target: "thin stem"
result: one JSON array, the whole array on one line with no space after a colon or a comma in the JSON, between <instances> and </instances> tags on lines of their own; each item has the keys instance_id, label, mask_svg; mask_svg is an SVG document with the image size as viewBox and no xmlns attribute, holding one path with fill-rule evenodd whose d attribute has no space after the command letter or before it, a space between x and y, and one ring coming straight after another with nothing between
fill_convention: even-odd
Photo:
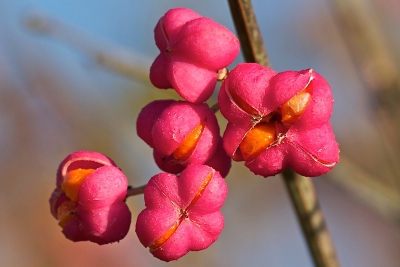
<instances>
[{"instance_id":1,"label":"thin stem","mask_svg":"<svg viewBox=\"0 0 400 267\"><path fill-rule=\"evenodd\" d=\"M137 187L135 187L129 186L127 192L126 198L128 198L128 197L137 195L145 193L144 192L144 190L147 184Z\"/></svg>"},{"instance_id":2,"label":"thin stem","mask_svg":"<svg viewBox=\"0 0 400 267\"><path fill-rule=\"evenodd\" d=\"M219 109L219 107L218 102L216 103L212 106L210 108L213 113L216 113Z\"/></svg>"},{"instance_id":3,"label":"thin stem","mask_svg":"<svg viewBox=\"0 0 400 267\"><path fill-rule=\"evenodd\" d=\"M269 63L266 51L260 30L257 23L254 11L253 12L252 4L250 0L228 0L232 16L239 38L241 44L241 48L246 62L254 62L264 66L269 67Z\"/></svg>"},{"instance_id":4,"label":"thin stem","mask_svg":"<svg viewBox=\"0 0 400 267\"><path fill-rule=\"evenodd\" d=\"M317 196L311 179L306 177L300 176L291 169L287 169L282 174L291 199L296 211L297 216L302 227L303 233L307 241L307 244L316 267L327 267L340 266L330 234L327 228L325 220L321 209L319 205ZM269 67L268 58L252 5L250 0L228 0L232 15L239 37L246 62L255 62L264 66Z\"/></svg>"},{"instance_id":5,"label":"thin stem","mask_svg":"<svg viewBox=\"0 0 400 267\"><path fill-rule=\"evenodd\" d=\"M326 222L318 201L314 186L310 178L299 175L290 169L288 169L283 172L284 181L288 190L306 239L316 267L317 265L322 267L329 266L340 266L336 254L330 234L327 228Z\"/></svg>"}]
</instances>

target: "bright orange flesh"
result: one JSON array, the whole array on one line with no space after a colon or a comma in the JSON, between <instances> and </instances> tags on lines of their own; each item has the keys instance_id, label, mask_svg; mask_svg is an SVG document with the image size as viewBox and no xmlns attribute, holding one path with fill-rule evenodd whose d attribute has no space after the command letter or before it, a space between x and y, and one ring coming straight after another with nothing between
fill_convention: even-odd
<instances>
[{"instance_id":1,"label":"bright orange flesh","mask_svg":"<svg viewBox=\"0 0 400 267\"><path fill-rule=\"evenodd\" d=\"M184 161L188 160L192 154L197 145L204 130L205 126L205 122L201 122L190 134L189 133L179 146L173 153L172 156L173 154L174 159Z\"/></svg>"},{"instance_id":2,"label":"bright orange flesh","mask_svg":"<svg viewBox=\"0 0 400 267\"><path fill-rule=\"evenodd\" d=\"M67 179L62 183L61 187L67 197L72 201L77 202L78 200L78 194L80 187L89 174L90 174L95 170L93 169L77 169L71 171L67 173Z\"/></svg>"},{"instance_id":3,"label":"bright orange flesh","mask_svg":"<svg viewBox=\"0 0 400 267\"><path fill-rule=\"evenodd\" d=\"M75 211L76 207L76 202L71 201L67 200L68 201L65 201L58 207L57 212L58 223L62 228L71 220L74 215L73 212Z\"/></svg>"},{"instance_id":4,"label":"bright orange flesh","mask_svg":"<svg viewBox=\"0 0 400 267\"><path fill-rule=\"evenodd\" d=\"M272 143L276 140L276 129L273 123L259 123L252 129L248 132L240 144L239 148L243 157L245 161L249 161L254 159Z\"/></svg>"},{"instance_id":5,"label":"bright orange flesh","mask_svg":"<svg viewBox=\"0 0 400 267\"><path fill-rule=\"evenodd\" d=\"M150 245L149 246L150 250L155 250L159 248L175 233L178 228L178 227L184 218L184 217L182 214L178 221L175 222L171 227L165 234Z\"/></svg>"},{"instance_id":6,"label":"bright orange flesh","mask_svg":"<svg viewBox=\"0 0 400 267\"><path fill-rule=\"evenodd\" d=\"M236 104L238 106L244 111L248 113L253 115L257 115L259 114L258 111L251 106L240 97L235 91L231 90L230 93L230 94L232 98Z\"/></svg>"},{"instance_id":7,"label":"bright orange flesh","mask_svg":"<svg viewBox=\"0 0 400 267\"><path fill-rule=\"evenodd\" d=\"M201 196L209 183L211 180L213 176L213 175L212 171L206 178L201 185L194 198L189 205L189 206L193 204L198 201L198 200Z\"/></svg>"},{"instance_id":8,"label":"bright orange flesh","mask_svg":"<svg viewBox=\"0 0 400 267\"><path fill-rule=\"evenodd\" d=\"M282 117L281 121L285 123L295 123L300 117L304 112L307 106L311 99L311 86L309 85L303 90L299 93L293 97L287 102L281 106Z\"/></svg>"}]
</instances>

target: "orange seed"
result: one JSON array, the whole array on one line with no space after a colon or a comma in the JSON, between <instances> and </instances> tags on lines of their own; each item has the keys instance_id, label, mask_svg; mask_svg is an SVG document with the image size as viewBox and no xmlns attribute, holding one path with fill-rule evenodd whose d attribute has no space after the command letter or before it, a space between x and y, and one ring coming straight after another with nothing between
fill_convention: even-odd
<instances>
[{"instance_id":1,"label":"orange seed","mask_svg":"<svg viewBox=\"0 0 400 267\"><path fill-rule=\"evenodd\" d=\"M58 208L57 211L57 215L58 223L62 228L71 220L74 215L73 212L75 211L76 207L76 202L71 201L67 200L68 201L64 201Z\"/></svg>"},{"instance_id":2,"label":"orange seed","mask_svg":"<svg viewBox=\"0 0 400 267\"><path fill-rule=\"evenodd\" d=\"M172 225L170 229L169 228L165 234L150 245L149 246L150 250L152 251L157 249L161 247L164 243L168 241L168 240L175 232L182 221L184 217L182 214L177 221Z\"/></svg>"},{"instance_id":3,"label":"orange seed","mask_svg":"<svg viewBox=\"0 0 400 267\"><path fill-rule=\"evenodd\" d=\"M195 196L189 205L189 206L195 203L200 198L207 186L211 180L213 176L213 174L211 171L210 173L203 182L200 187Z\"/></svg>"},{"instance_id":4,"label":"orange seed","mask_svg":"<svg viewBox=\"0 0 400 267\"><path fill-rule=\"evenodd\" d=\"M304 112L311 98L311 92L310 94L311 88L311 84L309 84L306 88L299 93L293 97L287 102L281 106L282 117L281 121L287 123L295 123L300 117Z\"/></svg>"},{"instance_id":5,"label":"orange seed","mask_svg":"<svg viewBox=\"0 0 400 267\"><path fill-rule=\"evenodd\" d=\"M78 194L80 187L89 174L90 174L95 170L93 169L80 169L80 168L71 171L67 173L67 179L62 183L61 187L67 197L72 201L77 202L78 200Z\"/></svg>"},{"instance_id":6,"label":"orange seed","mask_svg":"<svg viewBox=\"0 0 400 267\"><path fill-rule=\"evenodd\" d=\"M243 139L239 146L242 155L245 161L249 161L254 159L272 143L276 140L276 129L274 124L270 123L265 123L263 122L258 124L253 128L249 131Z\"/></svg>"},{"instance_id":7,"label":"orange seed","mask_svg":"<svg viewBox=\"0 0 400 267\"><path fill-rule=\"evenodd\" d=\"M205 126L205 122L201 122L191 133L187 135L180 145L178 147L172 154L174 158L174 159L178 160L185 161L189 159L196 147L204 130Z\"/></svg>"}]
</instances>

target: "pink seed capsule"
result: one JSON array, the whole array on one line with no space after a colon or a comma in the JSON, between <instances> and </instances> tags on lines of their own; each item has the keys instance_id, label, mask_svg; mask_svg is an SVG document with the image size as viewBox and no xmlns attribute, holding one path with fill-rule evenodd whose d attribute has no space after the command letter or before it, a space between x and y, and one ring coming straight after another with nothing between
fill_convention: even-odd
<instances>
[{"instance_id":1,"label":"pink seed capsule","mask_svg":"<svg viewBox=\"0 0 400 267\"><path fill-rule=\"evenodd\" d=\"M219 138L217 149L213 155L213 156L204 164L213 168L220 173L220 175L224 178L227 176L230 170L232 165L232 161L230 157L228 156L223 147L223 142L222 138Z\"/></svg>"},{"instance_id":2,"label":"pink seed capsule","mask_svg":"<svg viewBox=\"0 0 400 267\"><path fill-rule=\"evenodd\" d=\"M190 251L196 251L204 249L208 247L218 239L224 225L224 220L222 215L220 209L224 202L227 195L227 186L220 174L210 167L203 165L197 165L191 164L178 176L167 173L161 173L152 177L145 189L144 195L146 208L139 214L136 224L136 232L140 241L144 246L149 248L150 252L156 257L164 261L168 261L175 260L183 256Z\"/></svg>"},{"instance_id":3,"label":"pink seed capsule","mask_svg":"<svg viewBox=\"0 0 400 267\"><path fill-rule=\"evenodd\" d=\"M224 147L229 156L238 161L246 161L245 165L256 174L266 177L277 174L289 167L301 174L307 176L317 176L328 172L339 160L339 149L329 123L329 119L332 112L333 100L330 87L322 77L313 70L293 71L287 71L276 74L269 69L254 63L243 63L233 69L223 83L218 97L221 112L229 122L223 136Z\"/></svg>"},{"instance_id":4,"label":"pink seed capsule","mask_svg":"<svg viewBox=\"0 0 400 267\"><path fill-rule=\"evenodd\" d=\"M151 147L153 147L153 138L151 132L155 122L166 107L175 102L175 100L158 100L151 102L144 107L139 114L137 119L136 126L138 136L144 141Z\"/></svg>"},{"instance_id":5,"label":"pink seed capsule","mask_svg":"<svg viewBox=\"0 0 400 267\"><path fill-rule=\"evenodd\" d=\"M82 151L77 151L66 157L59 167L57 177L57 187L53 192L50 199L51 212L58 221L64 235L69 239L75 242L80 241L90 241L101 245L119 241L125 237L130 227L131 218L131 214L125 202L125 198L127 193L127 180L125 176L112 160L101 154L96 152Z\"/></svg>"},{"instance_id":6,"label":"pink seed capsule","mask_svg":"<svg viewBox=\"0 0 400 267\"><path fill-rule=\"evenodd\" d=\"M203 164L213 155L217 148L219 135L219 127L214 113L210 110L206 104L196 104L184 101L178 101L167 106L157 119L151 131L153 142L153 146L154 150L165 158L172 156L174 161L185 166L192 164Z\"/></svg>"},{"instance_id":7,"label":"pink seed capsule","mask_svg":"<svg viewBox=\"0 0 400 267\"><path fill-rule=\"evenodd\" d=\"M187 101L195 103L201 103L206 101L210 97L214 90L218 76L218 71L228 66L237 57L240 47L239 42L235 35L223 26L208 18L203 17L191 10L186 8L176 8L168 11L159 21L154 30L155 41L160 53L153 63L150 69L150 79L153 85L158 88L165 89L172 88L176 90L179 95Z\"/></svg>"}]
</instances>

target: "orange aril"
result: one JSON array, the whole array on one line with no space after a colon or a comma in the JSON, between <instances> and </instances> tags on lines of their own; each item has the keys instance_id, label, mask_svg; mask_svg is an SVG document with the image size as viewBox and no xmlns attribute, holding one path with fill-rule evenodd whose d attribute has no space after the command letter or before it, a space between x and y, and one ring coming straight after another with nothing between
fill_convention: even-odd
<instances>
[{"instance_id":1,"label":"orange aril","mask_svg":"<svg viewBox=\"0 0 400 267\"><path fill-rule=\"evenodd\" d=\"M249 161L254 159L272 143L276 140L276 129L274 123L265 123L263 122L258 124L253 128L249 131L243 139L239 146L240 151L245 161Z\"/></svg>"},{"instance_id":2,"label":"orange aril","mask_svg":"<svg viewBox=\"0 0 400 267\"><path fill-rule=\"evenodd\" d=\"M189 205L189 206L195 203L200 198L207 186L211 180L213 176L213 174L211 171L210 173L203 182L200 187L195 196Z\"/></svg>"},{"instance_id":3,"label":"orange aril","mask_svg":"<svg viewBox=\"0 0 400 267\"><path fill-rule=\"evenodd\" d=\"M87 177L90 174L95 170L93 169L80 169L80 168L71 171L67 173L67 179L62 183L61 187L67 197L72 201L77 202L78 200L78 193L81 186L83 182Z\"/></svg>"},{"instance_id":4,"label":"orange aril","mask_svg":"<svg viewBox=\"0 0 400 267\"><path fill-rule=\"evenodd\" d=\"M309 85L303 90L299 93L293 97L287 102L281 106L281 113L282 117L281 121L285 123L295 123L300 117L304 112L307 106L311 99L311 86Z\"/></svg>"},{"instance_id":5,"label":"orange aril","mask_svg":"<svg viewBox=\"0 0 400 267\"><path fill-rule=\"evenodd\" d=\"M76 208L77 203L72 201L66 200L58 207L57 211L57 215L58 223L62 228L71 220L74 215L74 212Z\"/></svg>"},{"instance_id":6,"label":"orange aril","mask_svg":"<svg viewBox=\"0 0 400 267\"><path fill-rule=\"evenodd\" d=\"M191 133L189 133L178 147L172 154L175 160L185 161L189 159L197 145L204 130L205 124L205 122L201 122Z\"/></svg>"},{"instance_id":7,"label":"orange aril","mask_svg":"<svg viewBox=\"0 0 400 267\"><path fill-rule=\"evenodd\" d=\"M164 235L151 244L149 246L150 250L155 250L159 248L166 242L167 242L170 237L175 233L178 228L178 227L184 218L184 217L182 214L177 221L172 225L170 229L168 229Z\"/></svg>"}]
</instances>

